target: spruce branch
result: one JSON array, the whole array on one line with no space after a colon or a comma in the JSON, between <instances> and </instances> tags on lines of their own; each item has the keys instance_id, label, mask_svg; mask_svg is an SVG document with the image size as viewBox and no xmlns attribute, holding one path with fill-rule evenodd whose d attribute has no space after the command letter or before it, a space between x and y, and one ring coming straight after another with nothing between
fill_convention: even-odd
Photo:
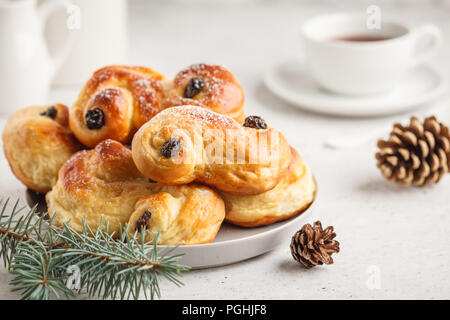
<instances>
[{"instance_id":1,"label":"spruce branch","mask_svg":"<svg viewBox=\"0 0 450 320\"><path fill-rule=\"evenodd\" d=\"M83 220L83 233L78 233L67 225L62 228L56 227L51 219L46 225L44 215L37 216L36 208L26 211L15 202L10 214L6 214L9 200L0 201L0 256L14 277L10 283L13 291L19 291L24 299L59 299L61 295L70 297L82 292L87 292L89 296L107 299L137 299L142 291L146 298L162 297L158 279L163 277L178 286L183 285L179 278L181 272L188 271L189 267L177 263L181 255L172 254L175 247L165 249L159 252L157 245L159 234L152 243L144 242L144 232L129 237L127 229L121 230L117 236L108 233L108 225L101 223L97 230L91 230ZM80 270L78 287L71 289L68 285L71 276L68 272L74 265Z\"/></svg>"},{"instance_id":2,"label":"spruce branch","mask_svg":"<svg viewBox=\"0 0 450 320\"><path fill-rule=\"evenodd\" d=\"M6 268L10 269L11 260L16 251L18 245L22 242L26 242L35 239L41 242L44 233L43 229L44 223L45 215L37 216L36 206L26 212L26 206L19 206L19 200L16 201L8 215L8 208L10 203L9 198L5 200L1 198L0 203L0 255Z\"/></svg>"},{"instance_id":3,"label":"spruce branch","mask_svg":"<svg viewBox=\"0 0 450 320\"><path fill-rule=\"evenodd\" d=\"M16 277L9 283L13 286L12 291L20 291L22 295L22 299L45 300L49 300L51 297L60 298L60 293L62 293L67 297L74 296L74 292L69 289L62 276L67 271L60 266L62 257L56 254L51 250L42 242L38 241L25 241L18 244L17 252L14 256L11 273Z\"/></svg>"}]
</instances>

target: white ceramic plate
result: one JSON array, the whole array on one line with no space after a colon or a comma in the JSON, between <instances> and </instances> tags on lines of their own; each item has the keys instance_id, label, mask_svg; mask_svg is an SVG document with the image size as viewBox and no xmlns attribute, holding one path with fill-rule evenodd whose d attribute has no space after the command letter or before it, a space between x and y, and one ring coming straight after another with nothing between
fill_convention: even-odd
<instances>
[{"instance_id":1,"label":"white ceramic plate","mask_svg":"<svg viewBox=\"0 0 450 320\"><path fill-rule=\"evenodd\" d=\"M266 86L276 95L288 102L303 109L315 112L343 116L380 116L404 112L422 106L445 92L447 85L447 80L445 76L431 67L424 65L411 69L400 82L391 92L382 95L364 96L346 96L334 94L319 87L310 77L304 65L297 61L291 60L283 63L268 72L264 79Z\"/></svg>"},{"instance_id":2,"label":"white ceramic plate","mask_svg":"<svg viewBox=\"0 0 450 320\"><path fill-rule=\"evenodd\" d=\"M270 251L282 243L286 239L286 235L291 235L297 230L301 228L304 223L312 222L313 203L309 208L299 215L290 219L272 224L268 226L253 228L243 228L224 223L221 228L213 243L198 245L189 245L179 246L173 253L183 253L184 255L180 260L180 264L184 264L196 269L220 266L234 263L252 258ZM29 206L39 205L38 212L46 212L47 209L42 196L37 196L34 192L26 191L26 200ZM158 246L158 248L164 248L167 246Z\"/></svg>"}]
</instances>

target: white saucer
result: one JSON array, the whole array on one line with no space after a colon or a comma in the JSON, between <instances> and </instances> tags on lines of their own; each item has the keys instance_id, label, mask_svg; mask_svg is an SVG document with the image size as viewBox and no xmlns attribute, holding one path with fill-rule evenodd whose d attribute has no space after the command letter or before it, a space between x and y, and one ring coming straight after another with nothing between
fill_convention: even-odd
<instances>
[{"instance_id":1,"label":"white saucer","mask_svg":"<svg viewBox=\"0 0 450 320\"><path fill-rule=\"evenodd\" d=\"M270 225L262 227L250 228L243 228L224 223L218 233L213 243L197 245L187 245L179 246L174 253L182 253L185 255L180 259L180 263L185 264L195 269L223 266L252 258L271 251L283 243L286 248L290 245L290 237L306 223L313 223L312 211L314 203L308 209L296 217Z\"/></svg>"},{"instance_id":2,"label":"white saucer","mask_svg":"<svg viewBox=\"0 0 450 320\"><path fill-rule=\"evenodd\" d=\"M343 116L378 116L399 113L419 107L441 95L447 89L447 79L438 71L426 65L419 66L409 71L401 82L390 92L382 95L366 96L361 97L337 95L320 88L310 77L304 65L292 59L276 67L266 74L264 79L267 87L276 95L290 103L303 109L315 112Z\"/></svg>"},{"instance_id":3,"label":"white saucer","mask_svg":"<svg viewBox=\"0 0 450 320\"><path fill-rule=\"evenodd\" d=\"M225 223L221 227L213 243L197 245L182 245L175 249L172 254L184 254L180 259L179 263L187 265L194 269L213 267L226 265L249 259L271 251L282 243L286 246L289 246L289 238L306 223L312 223L313 203L307 210L295 217L263 227L249 228L238 227ZM44 197L28 190L24 193L26 201L30 208L38 205L37 212L46 212L47 209ZM168 246L158 246L160 250Z\"/></svg>"}]
</instances>

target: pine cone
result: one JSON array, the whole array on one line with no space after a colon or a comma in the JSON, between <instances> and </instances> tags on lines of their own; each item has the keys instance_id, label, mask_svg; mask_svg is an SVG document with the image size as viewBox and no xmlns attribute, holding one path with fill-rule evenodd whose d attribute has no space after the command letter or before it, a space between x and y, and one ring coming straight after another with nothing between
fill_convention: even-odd
<instances>
[{"instance_id":1,"label":"pine cone","mask_svg":"<svg viewBox=\"0 0 450 320\"><path fill-rule=\"evenodd\" d=\"M404 186L409 186L413 184L417 186L425 186L431 183L436 183L449 171L450 161L450 136L449 129L443 124L438 122L436 118L433 116L425 119L423 124L415 117L411 118L409 126L405 127L398 123L395 124L388 140L378 140L378 146L381 150L376 154L377 164L385 178L390 181L398 183Z\"/></svg>"},{"instance_id":2,"label":"pine cone","mask_svg":"<svg viewBox=\"0 0 450 320\"><path fill-rule=\"evenodd\" d=\"M291 253L295 260L303 264L307 269L317 265L328 264L332 264L333 260L331 254L339 252L339 241L333 240L336 236L332 226L328 226L324 231L320 221L316 221L312 227L310 224L305 224L302 229L296 232L292 238L290 247Z\"/></svg>"}]
</instances>

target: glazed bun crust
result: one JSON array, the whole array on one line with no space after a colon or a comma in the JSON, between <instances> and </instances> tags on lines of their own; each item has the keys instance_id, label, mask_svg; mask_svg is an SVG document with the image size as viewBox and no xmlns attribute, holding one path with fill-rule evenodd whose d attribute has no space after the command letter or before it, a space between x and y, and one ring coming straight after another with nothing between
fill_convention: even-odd
<instances>
[{"instance_id":1,"label":"glazed bun crust","mask_svg":"<svg viewBox=\"0 0 450 320\"><path fill-rule=\"evenodd\" d=\"M284 220L299 214L308 208L314 200L316 192L316 185L310 170L295 149L291 147L292 156L288 172L281 182L273 189L267 192L258 195L250 196L242 196L234 195L222 192L220 193L225 202L226 208L226 221L233 224L246 227L253 227L271 224L279 221Z\"/></svg>"},{"instance_id":2,"label":"glazed bun crust","mask_svg":"<svg viewBox=\"0 0 450 320\"><path fill-rule=\"evenodd\" d=\"M7 122L2 136L4 152L6 157L13 172L20 181L29 188L40 193L47 193L57 181L58 172L65 162L72 154L81 149L80 143L75 139L68 126L68 109L65 105L59 104L45 106L35 106L25 108L11 115Z\"/></svg>"},{"instance_id":3,"label":"glazed bun crust","mask_svg":"<svg viewBox=\"0 0 450 320\"><path fill-rule=\"evenodd\" d=\"M95 72L85 85L79 95L77 100L70 109L70 126L77 138L84 144L92 148L105 139L113 139L123 143L129 143L135 131L163 108L164 92L167 80L165 76L154 70L142 67L122 66L108 66Z\"/></svg>"},{"instance_id":4,"label":"glazed bun crust","mask_svg":"<svg viewBox=\"0 0 450 320\"><path fill-rule=\"evenodd\" d=\"M241 86L235 76L228 69L217 65L197 64L189 67L178 73L173 81L169 81L165 76L157 71L145 67L116 65L105 67L95 72L87 82L70 110L70 127L78 139L85 145L92 148L105 139L111 139L124 143L129 143L135 133L139 128L162 110L173 106L192 105L200 106L231 117L240 123L244 121L244 94Z\"/></svg>"},{"instance_id":5,"label":"glazed bun crust","mask_svg":"<svg viewBox=\"0 0 450 320\"><path fill-rule=\"evenodd\" d=\"M54 188L46 196L47 203L50 217L56 214L55 225L61 226L65 223L78 232L83 231L83 218L93 231L98 228L101 222L108 223L109 232L118 232L121 226L127 222L137 200L142 197L151 193L151 184L136 170L128 150L119 143L111 140L107 140L97 145L95 149L81 151L75 154L64 164L59 173L59 178Z\"/></svg>"},{"instance_id":6,"label":"glazed bun crust","mask_svg":"<svg viewBox=\"0 0 450 320\"><path fill-rule=\"evenodd\" d=\"M184 184L196 181L213 186L220 190L232 193L249 195L262 193L275 187L287 171L290 159L290 147L282 134L273 128L262 130L244 127L231 118L196 106L181 106L164 110L147 123L135 134L132 144L132 154L137 167L143 174L151 179L164 184L175 185ZM173 139L178 140L179 152L172 156L163 155L163 149Z\"/></svg>"},{"instance_id":7,"label":"glazed bun crust","mask_svg":"<svg viewBox=\"0 0 450 320\"><path fill-rule=\"evenodd\" d=\"M215 112L229 116L236 120L237 122L242 123L244 119L244 106L245 98L243 90L237 78L225 67L218 65L201 64L194 64L179 72L175 77L173 81L173 91L171 95L176 98L184 100L182 101L175 99L171 101L172 105L167 106L194 105L199 104ZM195 90L191 95L188 88L189 82L194 78L203 80L203 88L194 96ZM193 99L197 103L191 103Z\"/></svg>"},{"instance_id":8,"label":"glazed bun crust","mask_svg":"<svg viewBox=\"0 0 450 320\"><path fill-rule=\"evenodd\" d=\"M46 198L50 217L56 216L54 225L61 226L65 223L78 232L83 231L83 218L92 230L96 230L102 224L108 223L108 232L118 234L120 228L125 226L133 216L138 218L142 210L151 210L153 215L145 238L151 240L157 229L162 231L161 238L165 244L192 243L201 243L213 240L225 216L224 202L217 193L207 187L192 185L177 187L166 187L156 183L152 183L138 171L133 162L130 150L125 147L120 143L112 140L105 140L97 145L95 149L81 151L73 155L60 170L58 182ZM169 207L165 201L156 201L163 198L173 198L179 204L175 207ZM170 216L163 213L170 208ZM135 223L131 223L131 227L135 227Z\"/></svg>"}]
</instances>

